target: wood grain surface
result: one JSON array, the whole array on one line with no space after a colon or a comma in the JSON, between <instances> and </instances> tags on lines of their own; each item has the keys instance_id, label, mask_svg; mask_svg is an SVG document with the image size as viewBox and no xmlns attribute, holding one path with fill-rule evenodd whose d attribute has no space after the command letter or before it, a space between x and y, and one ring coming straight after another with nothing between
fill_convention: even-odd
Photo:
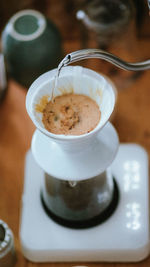
<instances>
[{"instance_id":1,"label":"wood grain surface","mask_svg":"<svg viewBox=\"0 0 150 267\"><path fill-rule=\"evenodd\" d=\"M10 80L8 86L8 91L5 98L0 106L0 218L6 222L9 225L13 232L15 237L15 244L17 255L17 260L16 267L55 267L53 266L63 267L79 265L86 265L90 267L98 266L101 267L122 267L126 266L131 267L135 266L144 267L150 266L150 257L142 262L140 263L108 263L46 263L44 264L32 263L26 260L23 256L20 248L19 233L19 226L24 175L24 161L25 155L30 146L32 136L35 129L26 112L25 105L26 90L12 80ZM117 102L113 118L113 122L119 134L120 142L133 142L142 145L147 151L150 157L150 71L145 71L137 77L132 77L128 80L128 76L123 76L122 72L116 76L112 76L118 87L117 92ZM137 61L141 58L150 58L150 38L145 38L147 39L137 40L137 47L134 51L132 44L127 53L123 48L119 54L124 58L133 58L133 51L135 52L134 57ZM76 38L64 40L64 49L66 53L80 48L80 41ZM101 72L105 69L104 73L108 75L107 66L109 65L102 63L97 63L97 61L90 61L87 65L91 68ZM114 47L112 51L118 54L118 49ZM127 82L125 87L125 82Z\"/></svg>"}]
</instances>

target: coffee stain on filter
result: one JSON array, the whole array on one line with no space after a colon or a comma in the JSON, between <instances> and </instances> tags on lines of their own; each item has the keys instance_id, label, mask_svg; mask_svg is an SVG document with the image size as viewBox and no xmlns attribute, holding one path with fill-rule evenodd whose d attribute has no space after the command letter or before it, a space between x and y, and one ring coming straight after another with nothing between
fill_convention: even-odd
<instances>
[{"instance_id":1,"label":"coffee stain on filter","mask_svg":"<svg viewBox=\"0 0 150 267\"><path fill-rule=\"evenodd\" d=\"M100 106L102 102L103 92L101 89L97 89L96 92L96 96L99 96L99 104Z\"/></svg>"},{"instance_id":2,"label":"coffee stain on filter","mask_svg":"<svg viewBox=\"0 0 150 267\"><path fill-rule=\"evenodd\" d=\"M39 103L35 104L35 111L39 113L43 113L43 111L48 103L50 98L50 96L48 95L44 95L44 97L43 95L41 99L40 97Z\"/></svg>"},{"instance_id":3,"label":"coffee stain on filter","mask_svg":"<svg viewBox=\"0 0 150 267\"><path fill-rule=\"evenodd\" d=\"M94 92L92 88L89 88L90 95L90 99L91 98L96 101L99 106L100 106L102 102L103 92L100 88L97 88Z\"/></svg>"},{"instance_id":4,"label":"coffee stain on filter","mask_svg":"<svg viewBox=\"0 0 150 267\"><path fill-rule=\"evenodd\" d=\"M73 87L69 87L67 90L65 87L60 87L62 88L58 88L58 89L62 95L67 94L72 94L70 93L74 94L74 90Z\"/></svg>"}]
</instances>

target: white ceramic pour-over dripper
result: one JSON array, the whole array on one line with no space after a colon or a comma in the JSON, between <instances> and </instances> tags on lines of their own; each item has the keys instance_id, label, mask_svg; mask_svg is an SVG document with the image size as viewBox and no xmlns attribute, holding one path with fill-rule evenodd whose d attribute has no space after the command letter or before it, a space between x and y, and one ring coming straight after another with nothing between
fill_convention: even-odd
<instances>
[{"instance_id":1,"label":"white ceramic pour-over dripper","mask_svg":"<svg viewBox=\"0 0 150 267\"><path fill-rule=\"evenodd\" d=\"M42 75L33 83L29 89L26 100L26 107L29 115L35 125L39 129L35 133L32 140L32 151L35 158L39 165L49 174L60 179L67 180L83 180L98 175L108 167L114 158L116 154L118 146L118 138L115 130L111 124L108 121L113 111L115 103L115 98L114 87L112 83L101 75L89 69L77 66L65 67L61 70L58 82L58 86L54 93L54 96L60 95L64 93L74 93L87 95L96 101L101 111L101 118L96 128L89 133L77 136L69 135L56 135L46 130L42 122L42 113L36 111L36 105L41 103L40 102L44 95L50 100L52 95L52 90L54 86L55 77L57 70L53 70ZM103 127L107 122L107 126Z\"/></svg>"}]
</instances>

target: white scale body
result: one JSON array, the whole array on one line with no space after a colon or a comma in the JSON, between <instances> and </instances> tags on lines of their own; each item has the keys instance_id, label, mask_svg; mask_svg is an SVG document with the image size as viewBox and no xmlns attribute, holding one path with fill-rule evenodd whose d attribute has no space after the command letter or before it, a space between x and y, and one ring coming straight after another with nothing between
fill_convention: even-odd
<instances>
[{"instance_id":1,"label":"white scale body","mask_svg":"<svg viewBox=\"0 0 150 267\"><path fill-rule=\"evenodd\" d=\"M135 144L121 144L116 158L111 166L112 172L119 187L120 195L120 200L117 208L113 215L106 221L98 226L83 230L76 230L61 226L49 218L45 212L41 203L40 196L40 190L43 183L44 173L34 160L31 151L27 152L25 170L25 181L23 198L22 203L22 215L20 235L23 254L29 260L37 262L55 262L74 261L78 262L81 261L85 262L89 261L124 262L132 262L140 261L148 256L149 252L149 188L148 165L148 158L147 154L143 148Z\"/></svg>"}]
</instances>

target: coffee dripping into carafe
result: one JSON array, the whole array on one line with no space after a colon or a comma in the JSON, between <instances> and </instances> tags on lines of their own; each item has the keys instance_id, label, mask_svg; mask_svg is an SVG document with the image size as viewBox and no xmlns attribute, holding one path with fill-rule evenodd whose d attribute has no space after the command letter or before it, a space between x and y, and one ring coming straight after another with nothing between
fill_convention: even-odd
<instances>
[{"instance_id":1,"label":"coffee dripping into carafe","mask_svg":"<svg viewBox=\"0 0 150 267\"><path fill-rule=\"evenodd\" d=\"M61 94L61 89L65 87L65 92L68 93L73 90L74 93L83 94L93 98L101 109L101 118L96 128L90 132L79 136L63 135L54 134L46 130L42 122L41 114L38 113L35 107L44 95L49 95L50 100L55 81L56 70L51 71L41 76L33 83L28 92L26 102L27 110L32 120L38 129L35 133L32 142L32 152L35 159L44 171L45 181L41 190L41 197L44 209L53 220L63 225L74 228L87 228L96 225L105 220L112 214L116 207L118 202L118 188L108 167L117 153L118 143L118 136L113 126L109 123L105 126L103 132L102 129L108 120L113 110L115 103L114 85L94 71L77 66L73 67L66 67L61 69L56 90L54 90L54 97ZM114 141L109 145L108 134L112 134L110 139ZM102 136L97 139L98 131L102 131ZM109 102L109 106L105 106L105 102ZM102 141L105 135L106 140Z\"/></svg>"}]
</instances>

